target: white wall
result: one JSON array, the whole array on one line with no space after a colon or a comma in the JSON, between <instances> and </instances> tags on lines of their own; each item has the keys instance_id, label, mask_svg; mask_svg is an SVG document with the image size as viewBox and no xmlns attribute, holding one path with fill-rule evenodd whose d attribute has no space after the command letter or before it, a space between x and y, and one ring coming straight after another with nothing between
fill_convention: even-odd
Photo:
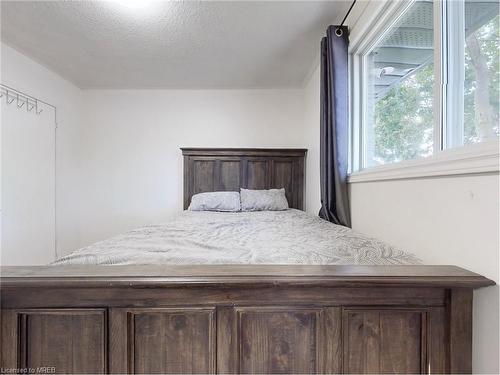
<instances>
[{"instance_id":1,"label":"white wall","mask_svg":"<svg viewBox=\"0 0 500 375\"><path fill-rule=\"evenodd\" d=\"M79 196L78 185L79 146L82 106L82 94L81 90L61 77L6 45L1 43L1 82L57 106L58 111L57 156L57 183L59 187L57 194L58 240L58 247L60 252L77 247L81 243L80 238L81 234L78 223L78 208ZM36 246L30 247L29 243L23 243L22 256L18 248L15 254L2 251L2 264L42 264L54 259L54 248L46 248L43 255L30 253ZM40 118L40 126L48 126L52 121L48 118L52 114L47 107ZM19 113L13 116L22 122L27 119ZM48 153L46 158L53 158L53 153ZM34 154L30 157L34 159L39 157ZM46 220L52 220L49 216Z\"/></svg>"},{"instance_id":2,"label":"white wall","mask_svg":"<svg viewBox=\"0 0 500 375\"><path fill-rule=\"evenodd\" d=\"M2 141L1 145L2 155L2 242L2 264L19 265L24 263L37 264L46 264L54 259L55 253L55 136L54 114L47 108L38 115L32 111L28 113L25 109L26 103L19 109L15 100L8 106L4 97L1 104Z\"/></svg>"},{"instance_id":3,"label":"white wall","mask_svg":"<svg viewBox=\"0 0 500 375\"><path fill-rule=\"evenodd\" d=\"M182 210L182 157L179 147L309 147L305 139L303 90L269 90L85 90L85 116L82 137L82 145L84 165L81 200L84 209L81 218L87 244L147 223L163 221L172 214Z\"/></svg>"},{"instance_id":4,"label":"white wall","mask_svg":"<svg viewBox=\"0 0 500 375\"><path fill-rule=\"evenodd\" d=\"M320 195L320 151L319 147L320 135L320 67L318 63L305 87L304 92L304 112L305 140L308 150L306 165L307 180L306 189L306 211L311 214L317 215L321 206Z\"/></svg>"}]
</instances>

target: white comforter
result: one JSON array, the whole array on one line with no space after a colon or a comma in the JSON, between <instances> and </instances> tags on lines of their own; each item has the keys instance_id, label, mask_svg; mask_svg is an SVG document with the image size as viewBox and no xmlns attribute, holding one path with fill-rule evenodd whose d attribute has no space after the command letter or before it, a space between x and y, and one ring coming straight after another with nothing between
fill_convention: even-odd
<instances>
[{"instance_id":1,"label":"white comforter","mask_svg":"<svg viewBox=\"0 0 500 375\"><path fill-rule=\"evenodd\" d=\"M52 264L240 264L306 264L315 265L338 264L414 264L420 262L414 255L395 249L384 243L342 226L335 225L301 211L292 209L285 211L242 212L234 213L185 211L163 224L146 226L94 244L76 251L58 260Z\"/></svg>"}]
</instances>

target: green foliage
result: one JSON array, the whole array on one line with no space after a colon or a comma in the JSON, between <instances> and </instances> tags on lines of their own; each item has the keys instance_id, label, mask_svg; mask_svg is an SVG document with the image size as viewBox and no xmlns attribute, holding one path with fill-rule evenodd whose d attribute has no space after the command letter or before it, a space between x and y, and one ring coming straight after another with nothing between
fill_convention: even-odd
<instances>
[{"instance_id":1,"label":"green foliage","mask_svg":"<svg viewBox=\"0 0 500 375\"><path fill-rule=\"evenodd\" d=\"M374 119L374 160L380 163L385 163L411 159L432 154L433 140L433 91L434 79L433 64L428 64L393 88L381 99L375 104Z\"/></svg>"}]
</instances>

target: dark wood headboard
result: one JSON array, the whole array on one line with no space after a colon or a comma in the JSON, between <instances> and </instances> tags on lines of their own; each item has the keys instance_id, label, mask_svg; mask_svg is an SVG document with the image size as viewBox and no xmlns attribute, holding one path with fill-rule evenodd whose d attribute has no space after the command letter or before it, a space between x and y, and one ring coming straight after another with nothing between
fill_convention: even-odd
<instances>
[{"instance_id":1,"label":"dark wood headboard","mask_svg":"<svg viewBox=\"0 0 500 375\"><path fill-rule=\"evenodd\" d=\"M278 149L270 148L266 149L248 148L181 148L184 159L184 210L188 207L192 196L198 193L216 191L239 191L240 188L257 189L285 188L286 194L290 207L302 210L304 206L305 162L306 149Z\"/></svg>"}]
</instances>

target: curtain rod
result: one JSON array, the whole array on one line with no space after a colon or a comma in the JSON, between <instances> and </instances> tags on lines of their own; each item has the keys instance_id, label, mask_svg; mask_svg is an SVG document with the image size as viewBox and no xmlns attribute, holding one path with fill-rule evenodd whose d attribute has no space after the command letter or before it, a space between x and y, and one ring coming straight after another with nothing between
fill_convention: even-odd
<instances>
[{"instance_id":1,"label":"curtain rod","mask_svg":"<svg viewBox=\"0 0 500 375\"><path fill-rule=\"evenodd\" d=\"M350 6L339 27L335 30L335 34L340 37L341 35L342 37L343 32L341 28L343 27L345 22L351 11L357 0L353 0L353 1Z\"/></svg>"},{"instance_id":2,"label":"curtain rod","mask_svg":"<svg viewBox=\"0 0 500 375\"><path fill-rule=\"evenodd\" d=\"M41 114L42 110L38 111L38 102L53 109L54 111L54 253L56 261L58 257L57 224L57 130L58 126L57 111L57 107L54 105L19 90L11 87L0 82L0 88L6 92L1 94L6 96L6 103L11 104L17 98L17 107L21 109L25 103L28 112L34 109L37 115ZM29 107L29 101L36 103L30 109ZM9 95L13 94L15 97L9 102ZM22 104L19 106L19 99L21 99ZM23 98L19 98L24 96L24 102L22 102Z\"/></svg>"},{"instance_id":3,"label":"curtain rod","mask_svg":"<svg viewBox=\"0 0 500 375\"><path fill-rule=\"evenodd\" d=\"M350 7L341 23L340 27L341 27L345 24L344 23L349 15L351 11L357 0L353 0L353 1Z\"/></svg>"}]
</instances>

